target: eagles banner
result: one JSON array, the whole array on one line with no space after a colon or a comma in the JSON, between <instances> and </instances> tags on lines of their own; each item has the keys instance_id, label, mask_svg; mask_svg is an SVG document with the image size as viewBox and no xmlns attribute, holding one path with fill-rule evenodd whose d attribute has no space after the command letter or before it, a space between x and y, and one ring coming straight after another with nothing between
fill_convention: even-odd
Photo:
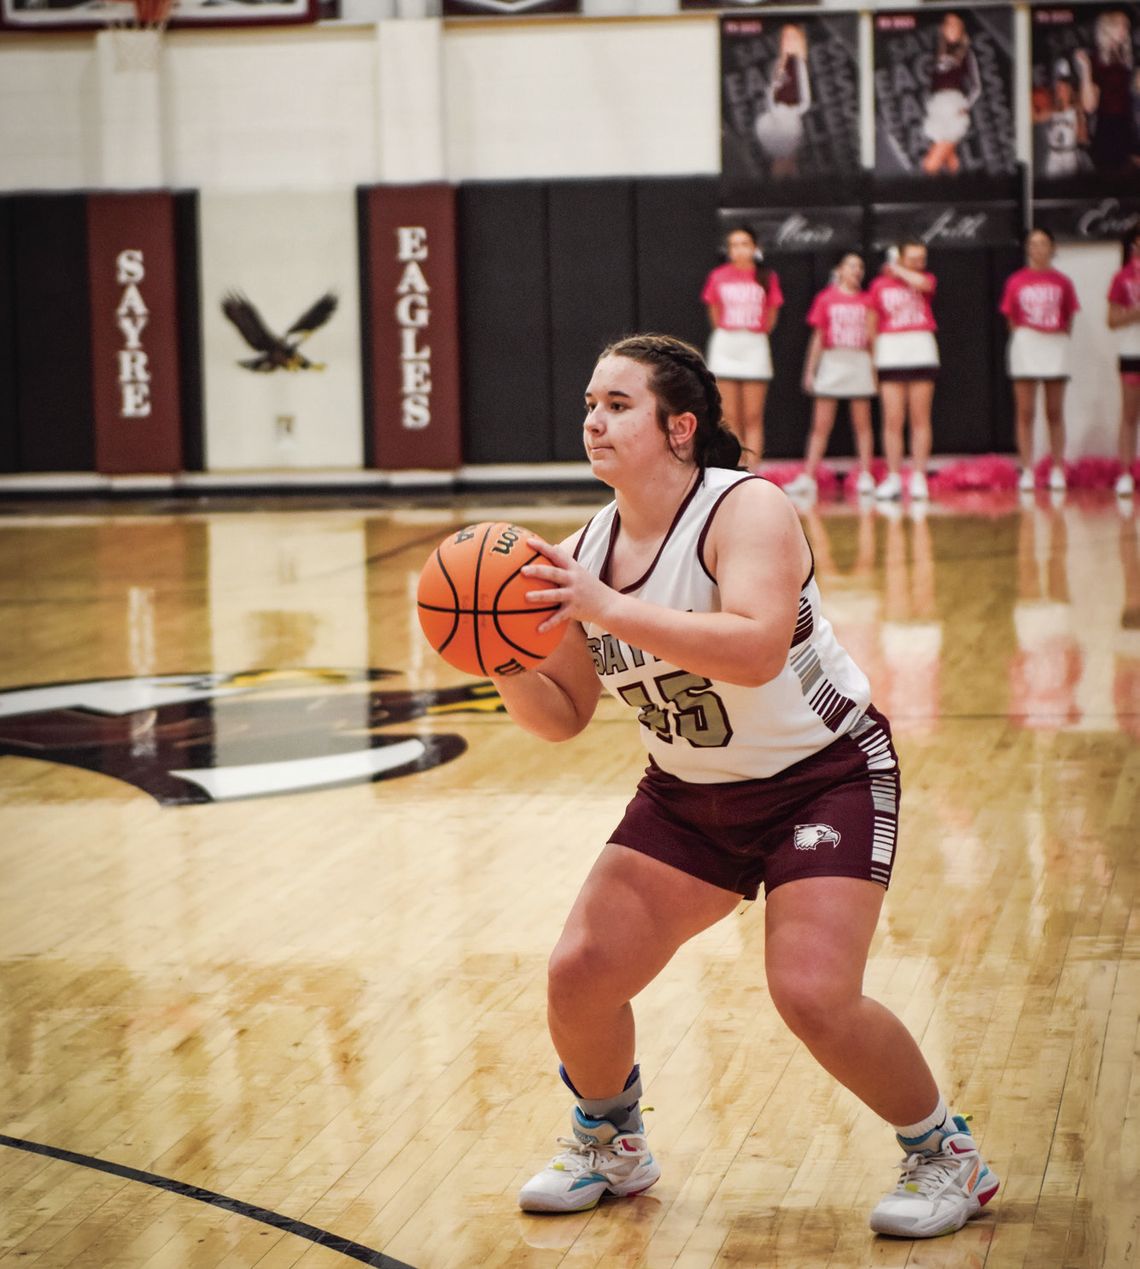
<instances>
[{"instance_id":1,"label":"eagles banner","mask_svg":"<svg viewBox=\"0 0 1140 1269\"><path fill-rule=\"evenodd\" d=\"M359 313L359 266L354 193L348 190L233 194L203 193L200 203L202 323L207 469L361 468L364 456Z\"/></svg>"},{"instance_id":2,"label":"eagles banner","mask_svg":"<svg viewBox=\"0 0 1140 1269\"><path fill-rule=\"evenodd\" d=\"M1140 58L1140 4L1082 4L1069 7L1035 7L1032 11L1032 82L1030 108L1033 125L1033 171L1036 221L1059 237L1083 240L1118 238L1140 223L1140 87L1136 81Z\"/></svg>"}]
</instances>

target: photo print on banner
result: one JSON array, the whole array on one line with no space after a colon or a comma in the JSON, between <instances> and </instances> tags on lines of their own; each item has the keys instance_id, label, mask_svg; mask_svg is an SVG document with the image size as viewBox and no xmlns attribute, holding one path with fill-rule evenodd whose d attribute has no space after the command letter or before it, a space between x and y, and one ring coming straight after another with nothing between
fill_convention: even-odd
<instances>
[{"instance_id":1,"label":"photo print on banner","mask_svg":"<svg viewBox=\"0 0 1140 1269\"><path fill-rule=\"evenodd\" d=\"M799 179L826 178L833 188L834 178L860 173L858 42L856 13L749 17L724 16L721 20L722 174L726 187L737 190Z\"/></svg>"},{"instance_id":2,"label":"photo print on banner","mask_svg":"<svg viewBox=\"0 0 1140 1269\"><path fill-rule=\"evenodd\" d=\"M1016 171L1013 101L1013 16L1010 7L880 12L874 22L875 171L877 178L923 180L931 177L967 175L1008 177Z\"/></svg>"},{"instance_id":3,"label":"photo print on banner","mask_svg":"<svg viewBox=\"0 0 1140 1269\"><path fill-rule=\"evenodd\" d=\"M581 12L581 0L442 0L442 13L444 17L465 16L501 16L505 17L522 16L526 17L553 14L572 14Z\"/></svg>"},{"instance_id":4,"label":"photo print on banner","mask_svg":"<svg viewBox=\"0 0 1140 1269\"><path fill-rule=\"evenodd\" d=\"M1033 123L1033 167L1036 219L1059 237L1081 239L1116 238L1131 230L1140 220L1140 4L1082 4L1069 7L1037 6L1032 11L1032 81L1030 110Z\"/></svg>"}]
</instances>

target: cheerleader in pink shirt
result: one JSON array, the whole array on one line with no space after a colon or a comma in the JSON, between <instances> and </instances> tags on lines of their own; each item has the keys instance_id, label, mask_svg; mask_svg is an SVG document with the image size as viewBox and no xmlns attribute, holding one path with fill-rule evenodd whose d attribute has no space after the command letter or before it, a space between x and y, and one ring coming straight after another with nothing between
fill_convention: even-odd
<instances>
[{"instance_id":1,"label":"cheerleader in pink shirt","mask_svg":"<svg viewBox=\"0 0 1140 1269\"><path fill-rule=\"evenodd\" d=\"M744 225L731 229L726 238L728 261L712 271L707 278L700 298L706 304L712 329L706 361L720 385L725 422L741 444L746 465L758 465L763 457L764 417L767 389L773 374L769 335L774 330L783 297L776 273L763 265L763 256L754 233Z\"/></svg>"},{"instance_id":2,"label":"cheerleader in pink shirt","mask_svg":"<svg viewBox=\"0 0 1140 1269\"><path fill-rule=\"evenodd\" d=\"M1123 245L1124 266L1113 277L1108 294L1108 327L1118 332L1118 344L1122 402L1119 441L1119 455L1123 470L1116 483L1116 492L1120 497L1131 498L1134 492L1134 479L1130 471L1136 458L1137 424L1140 417L1140 226L1125 238Z\"/></svg>"},{"instance_id":3,"label":"cheerleader in pink shirt","mask_svg":"<svg viewBox=\"0 0 1140 1269\"><path fill-rule=\"evenodd\" d=\"M1026 493L1034 488L1033 439L1038 384L1043 386L1052 463L1048 487L1057 492L1067 488L1064 467L1065 429L1063 411L1065 387L1070 374L1070 332L1073 319L1080 306L1070 278L1053 268L1054 241L1047 229L1033 229L1026 238L1026 265L1007 280L999 309L1008 321L1010 337L1007 349L1008 373L1013 383L1018 447L1021 469L1018 488Z\"/></svg>"},{"instance_id":4,"label":"cheerleader in pink shirt","mask_svg":"<svg viewBox=\"0 0 1140 1269\"><path fill-rule=\"evenodd\" d=\"M832 284L816 295L806 320L813 329L805 360L803 390L815 398L812 427L808 443L804 471L785 488L790 495L813 496L817 489L816 473L825 453L840 399L848 401L860 469L856 488L860 494L872 494L875 484L870 470L873 448L870 402L877 388L870 350L874 319L867 294L861 289L865 263L857 253L847 253L838 266Z\"/></svg>"},{"instance_id":5,"label":"cheerleader in pink shirt","mask_svg":"<svg viewBox=\"0 0 1140 1269\"><path fill-rule=\"evenodd\" d=\"M912 467L908 489L912 499L924 500L929 496L926 475L932 444L931 418L934 387L940 364L931 300L937 284L934 275L926 271L927 247L918 239L901 242L895 257L891 256L869 290L869 299L875 315L874 362L877 371L882 412L883 442L889 473L874 491L877 498L894 501L903 495L901 468L904 451L904 430L909 415Z\"/></svg>"}]
</instances>

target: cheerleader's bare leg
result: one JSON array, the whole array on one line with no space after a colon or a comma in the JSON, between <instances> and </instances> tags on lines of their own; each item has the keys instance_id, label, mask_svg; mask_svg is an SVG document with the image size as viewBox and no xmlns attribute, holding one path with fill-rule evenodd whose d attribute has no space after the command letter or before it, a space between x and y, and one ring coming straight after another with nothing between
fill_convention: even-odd
<instances>
[{"instance_id":1,"label":"cheerleader's bare leg","mask_svg":"<svg viewBox=\"0 0 1140 1269\"><path fill-rule=\"evenodd\" d=\"M837 401L833 398L816 397L814 404L812 429L810 434L805 461L805 472L814 478L825 454L837 411Z\"/></svg>"},{"instance_id":2,"label":"cheerleader's bare leg","mask_svg":"<svg viewBox=\"0 0 1140 1269\"><path fill-rule=\"evenodd\" d=\"M860 471L870 472L873 455L874 442L873 438L870 401L864 398L849 400L851 423L854 435ZM823 444L826 448L826 437Z\"/></svg>"},{"instance_id":3,"label":"cheerleader's bare leg","mask_svg":"<svg viewBox=\"0 0 1140 1269\"><path fill-rule=\"evenodd\" d=\"M1020 379L1013 381L1017 444L1020 464L1023 470L1031 470L1033 466L1033 448L1037 387L1037 381Z\"/></svg>"},{"instance_id":4,"label":"cheerleader's bare leg","mask_svg":"<svg viewBox=\"0 0 1140 1269\"><path fill-rule=\"evenodd\" d=\"M739 441L744 452L742 458L745 465L750 465L757 461L755 457L748 449L744 426L743 395L743 383L737 380L722 378L718 380L722 399L723 418L726 424Z\"/></svg>"},{"instance_id":5,"label":"cheerleader's bare leg","mask_svg":"<svg viewBox=\"0 0 1140 1269\"><path fill-rule=\"evenodd\" d=\"M1140 385L1122 381L1121 388L1122 405L1119 438L1119 456L1122 467L1126 472L1130 470L1136 458L1137 426L1140 415Z\"/></svg>"},{"instance_id":6,"label":"cheerleader's bare leg","mask_svg":"<svg viewBox=\"0 0 1140 1269\"><path fill-rule=\"evenodd\" d=\"M880 383L880 396L882 408L883 447L890 474L900 473L904 447L904 432L907 398L907 383L898 381L889 381Z\"/></svg>"},{"instance_id":7,"label":"cheerleader's bare leg","mask_svg":"<svg viewBox=\"0 0 1140 1269\"><path fill-rule=\"evenodd\" d=\"M916 471L926 473L932 446L932 426L931 422L934 387L933 381L923 380L907 384L907 402L909 411L911 435L911 452L913 465Z\"/></svg>"},{"instance_id":8,"label":"cheerleader's bare leg","mask_svg":"<svg viewBox=\"0 0 1140 1269\"><path fill-rule=\"evenodd\" d=\"M1044 385L1045 409L1053 467L1064 468L1065 431L1063 405L1066 386L1066 380L1048 380Z\"/></svg>"},{"instance_id":9,"label":"cheerleader's bare leg","mask_svg":"<svg viewBox=\"0 0 1140 1269\"><path fill-rule=\"evenodd\" d=\"M764 442L764 416L768 384L764 381L746 381L741 384L744 438L744 447L751 452L751 462L758 465L763 458Z\"/></svg>"}]
</instances>

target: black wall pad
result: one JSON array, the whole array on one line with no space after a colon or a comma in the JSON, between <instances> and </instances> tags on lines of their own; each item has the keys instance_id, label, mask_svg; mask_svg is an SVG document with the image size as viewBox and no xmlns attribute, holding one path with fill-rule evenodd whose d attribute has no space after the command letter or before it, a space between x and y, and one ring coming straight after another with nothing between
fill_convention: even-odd
<instances>
[{"instance_id":1,"label":"black wall pad","mask_svg":"<svg viewBox=\"0 0 1140 1269\"><path fill-rule=\"evenodd\" d=\"M11 198L0 197L0 472L17 472L20 467L20 453L17 414L17 372L15 338L15 301L13 267Z\"/></svg>"},{"instance_id":2,"label":"black wall pad","mask_svg":"<svg viewBox=\"0 0 1140 1269\"><path fill-rule=\"evenodd\" d=\"M990 449L999 453L1016 453L1015 420L1011 386L1006 367L1006 351L1008 340L1007 321L998 311L1006 279L1025 264L1022 247L1011 245L992 249L988 252L989 280L988 306L989 310L989 378L990 394L988 414L991 420L991 432Z\"/></svg>"},{"instance_id":3,"label":"black wall pad","mask_svg":"<svg viewBox=\"0 0 1140 1269\"><path fill-rule=\"evenodd\" d=\"M183 469L187 471L205 471L205 443L204 430L199 241L199 200L197 191L179 191L173 195L175 236L175 265L177 272L177 302L179 337L180 409L181 413Z\"/></svg>"},{"instance_id":4,"label":"black wall pad","mask_svg":"<svg viewBox=\"0 0 1140 1269\"><path fill-rule=\"evenodd\" d=\"M638 317L636 304L637 284L633 183L629 180L553 181L548 189L552 415L554 428L552 457L558 461L580 461L584 458L582 441L583 395L599 352L610 341L636 330Z\"/></svg>"},{"instance_id":5,"label":"black wall pad","mask_svg":"<svg viewBox=\"0 0 1140 1269\"><path fill-rule=\"evenodd\" d=\"M547 185L539 182L480 182L461 185L458 192L458 262L462 359L463 453L468 463L546 462L554 457L551 403L550 291L547 252Z\"/></svg>"},{"instance_id":6,"label":"black wall pad","mask_svg":"<svg viewBox=\"0 0 1140 1269\"><path fill-rule=\"evenodd\" d=\"M996 312L997 298L991 293L991 249L930 251L928 266L939 282L932 304L937 324L941 368L934 398L933 423L933 453L970 454L990 452L995 448L993 330L1005 322Z\"/></svg>"},{"instance_id":7,"label":"black wall pad","mask_svg":"<svg viewBox=\"0 0 1140 1269\"><path fill-rule=\"evenodd\" d=\"M776 327L770 339L774 373L766 403L764 457L777 459L803 457L810 423L812 400L802 392L802 371L810 333L805 321L812 302L820 286L818 282L817 258L810 254L779 254L769 251L765 260L778 276L784 299Z\"/></svg>"},{"instance_id":8,"label":"black wall pad","mask_svg":"<svg viewBox=\"0 0 1140 1269\"><path fill-rule=\"evenodd\" d=\"M21 471L94 471L94 439L86 207L85 193L19 195L11 199L17 391L17 418Z\"/></svg>"},{"instance_id":9,"label":"black wall pad","mask_svg":"<svg viewBox=\"0 0 1140 1269\"><path fill-rule=\"evenodd\" d=\"M638 179L635 184L635 219L637 306L636 323L640 330L668 333L690 341L703 350L708 338L708 320L699 296L708 272L718 263L717 250L719 245L717 216L719 179L716 175L691 177Z\"/></svg>"}]
</instances>

